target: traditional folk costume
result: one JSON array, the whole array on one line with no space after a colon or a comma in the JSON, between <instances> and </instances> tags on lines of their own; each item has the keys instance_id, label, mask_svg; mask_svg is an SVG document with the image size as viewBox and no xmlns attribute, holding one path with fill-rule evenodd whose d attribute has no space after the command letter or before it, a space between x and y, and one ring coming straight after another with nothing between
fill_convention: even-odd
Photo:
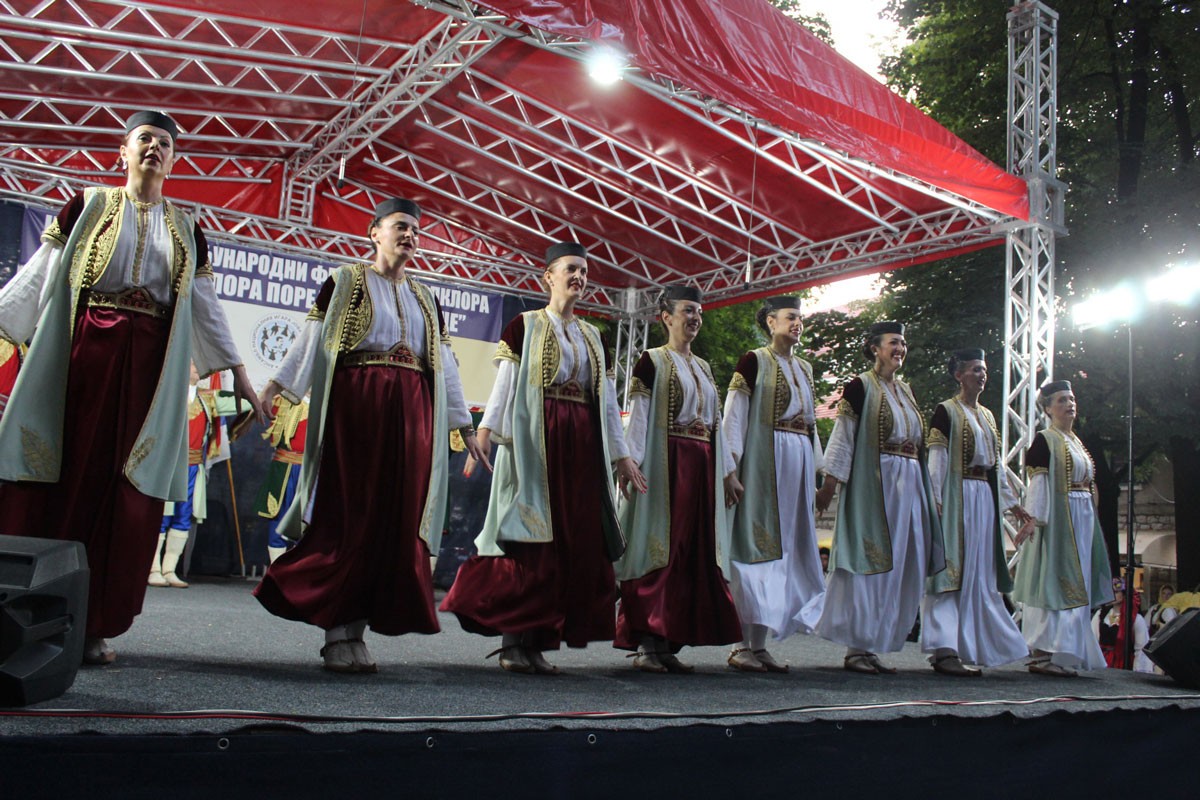
<instances>
[{"instance_id":1,"label":"traditional folk costume","mask_svg":"<svg viewBox=\"0 0 1200 800\"><path fill-rule=\"evenodd\" d=\"M1125 654L1127 637L1130 633L1129 626L1124 624L1124 602L1115 598L1111 605L1099 609L1092 617L1092 630L1098 641L1108 667L1120 669L1126 668ZM1137 672L1154 673L1154 666L1144 651L1149 641L1150 634L1147 621L1140 613L1138 595L1133 596L1133 651L1132 670ZM1122 578L1113 578L1114 595L1117 590L1123 590Z\"/></svg>"},{"instance_id":2,"label":"traditional folk costume","mask_svg":"<svg viewBox=\"0 0 1200 800\"><path fill-rule=\"evenodd\" d=\"M915 621L924 591L925 577L941 571L945 564L941 529L935 514L927 472L920 456L923 438L923 422L910 387L898 378L886 385L872 369L856 377L845 387L834 428L824 455L824 473L842 482L824 610L814 632L825 638L868 653L900 651Z\"/></svg>"},{"instance_id":3,"label":"traditional folk costume","mask_svg":"<svg viewBox=\"0 0 1200 800\"><path fill-rule=\"evenodd\" d=\"M502 334L495 360L499 372L479 428L487 428L497 445L488 509L482 531L474 542L478 553L462 565L441 609L455 613L466 631L487 636L521 636L522 646L538 651L558 649L563 641L571 648L613 639L615 590L612 562L621 554L622 542L615 516L611 463L627 456L613 380L598 330L577 317L567 323L553 311L544 308L513 318Z\"/></svg>"},{"instance_id":4,"label":"traditional folk costume","mask_svg":"<svg viewBox=\"0 0 1200 800\"><path fill-rule=\"evenodd\" d=\"M1094 467L1090 456L1075 434L1064 434L1053 427L1039 431L1027 453L1028 491L1025 508L1037 523L1032 542L1021 546L1012 599L1023 604L1022 631L1030 649L1051 653L1051 663L1066 669L1081 668L1087 670L1104 668L1106 663L1090 624L1091 610L1113 600L1108 556L1096 517L1092 498Z\"/></svg>"},{"instance_id":5,"label":"traditional folk costume","mask_svg":"<svg viewBox=\"0 0 1200 800\"><path fill-rule=\"evenodd\" d=\"M449 427L469 426L471 419L464 401L456 362L436 299L428 289L409 275L395 282L362 263L339 268L324 284L302 331L273 379L287 400L298 405L311 387L311 427L303 456L299 491L278 526L284 538L300 542L272 563L254 594L268 611L283 618L310 623L325 629L330 643L359 642L366 625L379 634L438 633L429 555L438 553L446 504Z\"/></svg>"},{"instance_id":6,"label":"traditional folk costume","mask_svg":"<svg viewBox=\"0 0 1200 800\"><path fill-rule=\"evenodd\" d=\"M181 501L187 498L188 418L188 365L193 361L202 376L241 364L216 292L204 236L188 215L167 201L151 204L135 202L120 188L94 188L72 199L42 236L43 245L0 294L0 337L13 341L33 340L0 425L0 528L0 533L77 540L85 544L91 577L86 636L90 639L113 637L126 631L141 608L165 501Z\"/></svg>"},{"instance_id":7,"label":"traditional folk costume","mask_svg":"<svg viewBox=\"0 0 1200 800\"><path fill-rule=\"evenodd\" d=\"M279 526L283 513L293 502L298 486L306 439L310 403L305 398L295 405L282 396L277 396L273 403L274 421L261 435L276 448L256 502L255 510L258 516L268 519L268 555L272 563L287 550L290 544L279 532Z\"/></svg>"},{"instance_id":8,"label":"traditional folk costume","mask_svg":"<svg viewBox=\"0 0 1200 800\"><path fill-rule=\"evenodd\" d=\"M983 405L973 409L952 398L938 405L932 418L928 449L928 467L934 498L941 506L941 525L944 535L946 568L928 579L928 591L922 603L922 650L930 654L940 649L953 650L964 663L992 667L1025 658L1029 650L1000 593L1012 591L1000 524L1003 510L1019 504L999 463L1000 439L992 414Z\"/></svg>"},{"instance_id":9,"label":"traditional folk costume","mask_svg":"<svg viewBox=\"0 0 1200 800\"><path fill-rule=\"evenodd\" d=\"M166 504L147 585L185 588L189 585L176 575L177 563L187 544L193 520L200 524L207 517L207 462L221 452L220 421L223 417L239 414L238 403L233 392L202 389L193 386L190 390L188 425L189 444L187 481L188 495L184 501Z\"/></svg>"},{"instance_id":10,"label":"traditional folk costume","mask_svg":"<svg viewBox=\"0 0 1200 800\"><path fill-rule=\"evenodd\" d=\"M0 339L0 419L2 417L17 376L23 356L23 345L15 344L4 339Z\"/></svg>"},{"instance_id":11,"label":"traditional folk costume","mask_svg":"<svg viewBox=\"0 0 1200 800\"><path fill-rule=\"evenodd\" d=\"M778 355L768 346L744 354L736 368L727 395L724 418L725 437L734 460L739 464L739 477L746 492L732 513L732 593L742 624L764 626L779 640L798 632L810 633L820 617L824 606L825 578L820 559L813 513L815 472L822 457L820 441L815 429L815 412L811 364L797 357Z\"/></svg>"},{"instance_id":12,"label":"traditional folk costume","mask_svg":"<svg viewBox=\"0 0 1200 800\"><path fill-rule=\"evenodd\" d=\"M727 582L730 550L729 529L724 500L724 477L737 469L720 430L719 397L708 363L665 346L645 351L635 366L630 393L631 404L626 439L631 456L646 476L648 491L620 501L621 528L627 538L626 550L617 567L621 598L614 647L636 651L648 635L664 641L672 654L685 645L700 646L729 644L741 640L741 627Z\"/></svg>"}]
</instances>

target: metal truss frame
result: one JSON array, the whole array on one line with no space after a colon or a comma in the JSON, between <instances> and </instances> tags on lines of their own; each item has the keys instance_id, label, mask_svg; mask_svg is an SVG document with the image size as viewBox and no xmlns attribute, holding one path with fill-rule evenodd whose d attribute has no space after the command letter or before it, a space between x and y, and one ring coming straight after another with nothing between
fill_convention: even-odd
<instances>
[{"instance_id":1,"label":"metal truss frame","mask_svg":"<svg viewBox=\"0 0 1200 800\"><path fill-rule=\"evenodd\" d=\"M1007 225L1006 269L1005 348L1003 387L1005 407L1001 430L1003 455L1012 486L1024 486L1012 467L1023 463L1024 452L1032 442L1038 423L1037 396L1040 383L1053 375L1055 323L1055 238L1065 234L1063 200L1066 187L1056 179L1057 57L1057 13L1040 2L1020 2L1008 12L1008 170L1028 181L1031 211L1029 223Z\"/></svg>"},{"instance_id":2,"label":"metal truss frame","mask_svg":"<svg viewBox=\"0 0 1200 800\"><path fill-rule=\"evenodd\" d=\"M464 0L411 0L444 18L418 41L408 43L167 5L151 0L0 0L0 54L9 70L54 77L80 75L114 88L167 80L199 99L193 106L162 109L187 119L188 150L171 179L251 184L283 181L277 218L207 207L195 209L207 231L221 238L339 263L364 257L366 244L356 236L313 226L315 201L345 203L368 214L380 198L376 190L340 175L345 158L401 178L470 212L471 223L441 220L425 231L416 269L442 280L521 295L542 297L540 253L521 251L491 232L517 228L541 241L569 238L589 242L595 261L636 289L591 285L583 307L618 318L623 347L643 344L659 286L684 279L700 285L710 302L884 268L889 262L929 260L945 252L996 240L1009 219L975 202L791 133L668 79L628 69L624 79L707 132L724 138L759 165L783 173L861 216L869 226L859 233L818 242L808 239L747 198L559 111L472 66L501 41L512 38L576 61L587 59L592 43L548 34ZM20 145L0 145L0 195L60 203L83 186L111 182L117 175L111 150L99 144L135 107L135 101L105 105L74 97L3 88L8 114L0 117L0 130L24 130ZM514 171L549 188L570 187L595 219L607 219L685 254L702 272L683 271L503 190L394 145L385 133L401 122L501 169ZM269 98L324 111L313 116L256 114L231 101ZM928 194L946 207L922 214L900 201L901 192ZM1044 82L1035 72L1020 97L1034 96ZM1025 247L1035 263L1047 249L1040 239ZM1053 163L1037 160L1041 176L1053 176ZM627 379L633 353L618 356ZM26 138L33 129L46 134L40 143ZM72 138L87 143L80 149L63 144Z\"/></svg>"}]
</instances>

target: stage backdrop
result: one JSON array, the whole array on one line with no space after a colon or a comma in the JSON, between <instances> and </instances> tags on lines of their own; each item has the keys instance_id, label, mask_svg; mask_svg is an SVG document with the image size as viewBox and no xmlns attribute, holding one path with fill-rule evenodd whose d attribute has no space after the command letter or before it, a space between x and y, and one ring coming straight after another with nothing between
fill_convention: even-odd
<instances>
[{"instance_id":1,"label":"stage backdrop","mask_svg":"<svg viewBox=\"0 0 1200 800\"><path fill-rule=\"evenodd\" d=\"M223 242L208 242L218 293L223 301L235 341L254 385L260 389L276 370L299 331L331 267L314 260ZM424 281L440 302L459 362L467 404L480 407L486 403L496 374L492 361L503 321L503 297L499 294ZM40 244L40 234L58 211L27 206L22 226L20 263L25 264Z\"/></svg>"}]
</instances>

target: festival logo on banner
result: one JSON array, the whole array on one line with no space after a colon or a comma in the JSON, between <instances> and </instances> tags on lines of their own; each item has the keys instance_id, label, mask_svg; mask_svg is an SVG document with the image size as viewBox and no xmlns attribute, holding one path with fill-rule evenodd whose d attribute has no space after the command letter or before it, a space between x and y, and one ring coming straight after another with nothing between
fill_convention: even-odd
<instances>
[{"instance_id":1,"label":"festival logo on banner","mask_svg":"<svg viewBox=\"0 0 1200 800\"><path fill-rule=\"evenodd\" d=\"M291 318L277 313L261 318L253 330L254 354L259 363L273 371L279 367L291 346L300 332L299 325Z\"/></svg>"}]
</instances>

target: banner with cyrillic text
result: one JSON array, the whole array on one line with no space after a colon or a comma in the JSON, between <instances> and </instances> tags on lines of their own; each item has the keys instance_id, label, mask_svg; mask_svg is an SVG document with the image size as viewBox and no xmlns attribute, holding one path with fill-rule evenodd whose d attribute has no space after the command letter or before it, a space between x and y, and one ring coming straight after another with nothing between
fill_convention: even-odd
<instances>
[{"instance_id":1,"label":"banner with cyrillic text","mask_svg":"<svg viewBox=\"0 0 1200 800\"><path fill-rule=\"evenodd\" d=\"M216 289L228 317L231 331L253 383L260 388L273 376L297 335L333 267L316 260L232 243L209 240L209 250ZM491 361L501 332L503 305L501 294L435 283L421 277L422 283L430 288L439 301L458 361L468 404L483 405L489 396L496 371ZM21 264L27 262L39 245L41 233L58 212L49 209L26 207L22 230Z\"/></svg>"}]
</instances>

